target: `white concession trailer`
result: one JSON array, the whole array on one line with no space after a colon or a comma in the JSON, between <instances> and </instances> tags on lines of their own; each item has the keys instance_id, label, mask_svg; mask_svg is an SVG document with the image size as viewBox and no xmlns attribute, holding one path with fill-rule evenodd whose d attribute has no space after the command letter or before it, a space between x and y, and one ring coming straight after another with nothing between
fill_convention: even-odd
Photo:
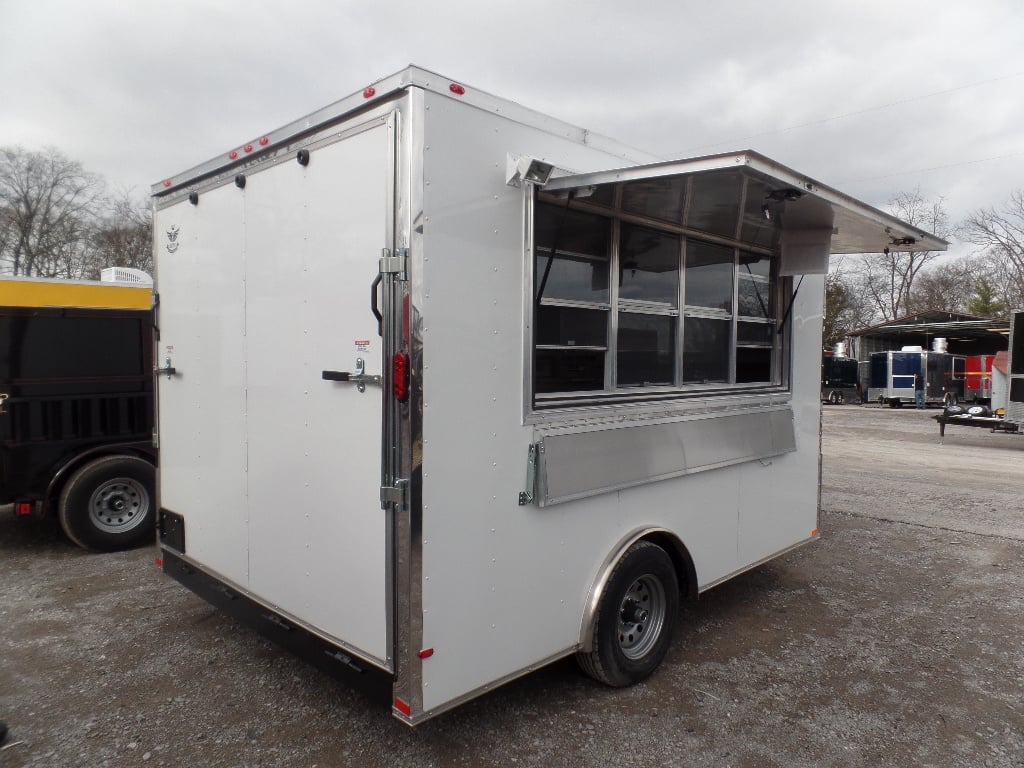
<instances>
[{"instance_id":1,"label":"white concession trailer","mask_svg":"<svg viewBox=\"0 0 1024 768\"><path fill-rule=\"evenodd\" d=\"M662 163L610 140L413 66L336 103L154 186L158 346L159 542L164 570L201 596L383 702L406 723L419 722L556 659L575 654L593 677L618 687L641 680L658 666L669 644L679 602L818 536L821 330L828 253L943 248L943 241L750 151Z\"/></svg>"}]
</instances>

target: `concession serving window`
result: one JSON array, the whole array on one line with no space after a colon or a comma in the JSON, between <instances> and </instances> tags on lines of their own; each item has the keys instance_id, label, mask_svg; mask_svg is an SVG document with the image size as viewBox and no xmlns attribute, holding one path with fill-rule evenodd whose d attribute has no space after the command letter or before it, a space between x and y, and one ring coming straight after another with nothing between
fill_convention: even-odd
<instances>
[{"instance_id":1,"label":"concession serving window","mask_svg":"<svg viewBox=\"0 0 1024 768\"><path fill-rule=\"evenodd\" d=\"M773 457L797 450L790 372L794 345L813 346L817 355L821 336L805 325L794 332L791 311L804 276L826 274L829 254L944 249L946 242L749 151L589 174L557 176L527 187L528 298L526 302L526 417L535 423L536 498L541 507L665 479Z\"/></svg>"},{"instance_id":2,"label":"concession serving window","mask_svg":"<svg viewBox=\"0 0 1024 768\"><path fill-rule=\"evenodd\" d=\"M905 250L942 249L943 241L787 169L755 153L745 152L550 179L547 183L529 187L531 275L529 374L532 409L676 398L698 395L787 390L791 338L787 314L801 275L826 273L829 254L880 251L889 246Z\"/></svg>"}]
</instances>

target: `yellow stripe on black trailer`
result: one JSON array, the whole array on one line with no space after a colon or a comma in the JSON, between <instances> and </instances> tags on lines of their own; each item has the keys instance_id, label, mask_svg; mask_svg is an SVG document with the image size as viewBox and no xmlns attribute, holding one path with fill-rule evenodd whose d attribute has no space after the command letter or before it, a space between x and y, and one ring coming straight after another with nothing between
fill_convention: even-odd
<instances>
[{"instance_id":1,"label":"yellow stripe on black trailer","mask_svg":"<svg viewBox=\"0 0 1024 768\"><path fill-rule=\"evenodd\" d=\"M143 286L96 282L54 280L23 278L0 278L0 306L44 308L49 307L101 308L118 309L150 309L152 305L152 290L150 286Z\"/></svg>"}]
</instances>

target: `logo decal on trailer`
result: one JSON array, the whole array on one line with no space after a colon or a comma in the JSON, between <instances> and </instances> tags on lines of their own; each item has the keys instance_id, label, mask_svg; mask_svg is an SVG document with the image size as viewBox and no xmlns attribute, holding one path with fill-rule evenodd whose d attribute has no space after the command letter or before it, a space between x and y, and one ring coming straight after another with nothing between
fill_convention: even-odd
<instances>
[{"instance_id":1,"label":"logo decal on trailer","mask_svg":"<svg viewBox=\"0 0 1024 768\"><path fill-rule=\"evenodd\" d=\"M177 242L180 231L179 227L175 225L172 225L166 234L168 239L166 246L167 252L174 254L178 249L180 244Z\"/></svg>"},{"instance_id":2,"label":"logo decal on trailer","mask_svg":"<svg viewBox=\"0 0 1024 768\"><path fill-rule=\"evenodd\" d=\"M368 352L370 347L371 341L369 340L355 340L356 351L361 352Z\"/></svg>"}]
</instances>

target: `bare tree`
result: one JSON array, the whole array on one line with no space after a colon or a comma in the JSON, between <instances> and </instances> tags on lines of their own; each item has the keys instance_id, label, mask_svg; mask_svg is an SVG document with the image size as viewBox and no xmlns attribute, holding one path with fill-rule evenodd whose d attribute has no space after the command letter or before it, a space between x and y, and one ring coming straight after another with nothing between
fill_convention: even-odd
<instances>
[{"instance_id":1,"label":"bare tree","mask_svg":"<svg viewBox=\"0 0 1024 768\"><path fill-rule=\"evenodd\" d=\"M984 273L974 259L962 258L950 262L932 265L918 273L905 305L908 313L916 313L932 310L941 310L958 313L968 312L968 304L975 295L977 281L984 277Z\"/></svg>"},{"instance_id":2,"label":"bare tree","mask_svg":"<svg viewBox=\"0 0 1024 768\"><path fill-rule=\"evenodd\" d=\"M100 270L105 267L133 267L152 274L152 213L148 205L132 198L130 192L124 191L117 197L107 201L105 214L94 229L89 263L82 276L98 280Z\"/></svg>"},{"instance_id":3,"label":"bare tree","mask_svg":"<svg viewBox=\"0 0 1024 768\"><path fill-rule=\"evenodd\" d=\"M823 338L824 343L829 346L843 340L849 332L872 324L875 318L874 307L868 298L858 274L846 268L845 260L841 259L838 263L834 264L826 279L826 293Z\"/></svg>"},{"instance_id":4,"label":"bare tree","mask_svg":"<svg viewBox=\"0 0 1024 768\"><path fill-rule=\"evenodd\" d=\"M1008 201L999 209L992 207L975 211L963 222L959 230L960 236L967 241L979 246L983 255L993 260L1004 269L1008 282L1005 289L1010 305L1024 299L1024 189L1018 189L1011 193Z\"/></svg>"},{"instance_id":5,"label":"bare tree","mask_svg":"<svg viewBox=\"0 0 1024 768\"><path fill-rule=\"evenodd\" d=\"M96 214L103 201L104 185L102 178L86 172L79 163L71 160L54 148L36 152L17 147L0 148L0 269L16 275L52 277L82 277L86 266L89 241Z\"/></svg>"},{"instance_id":6,"label":"bare tree","mask_svg":"<svg viewBox=\"0 0 1024 768\"><path fill-rule=\"evenodd\" d=\"M933 251L911 252L886 249L884 253L863 255L861 265L861 274L865 288L879 315L886 321L908 314L910 310L910 301L915 281L923 267L938 257L941 252ZM942 237L947 236L951 230L942 199L928 201L923 198L919 189L912 192L900 192L889 203L889 211L897 217L919 228Z\"/></svg>"}]
</instances>

